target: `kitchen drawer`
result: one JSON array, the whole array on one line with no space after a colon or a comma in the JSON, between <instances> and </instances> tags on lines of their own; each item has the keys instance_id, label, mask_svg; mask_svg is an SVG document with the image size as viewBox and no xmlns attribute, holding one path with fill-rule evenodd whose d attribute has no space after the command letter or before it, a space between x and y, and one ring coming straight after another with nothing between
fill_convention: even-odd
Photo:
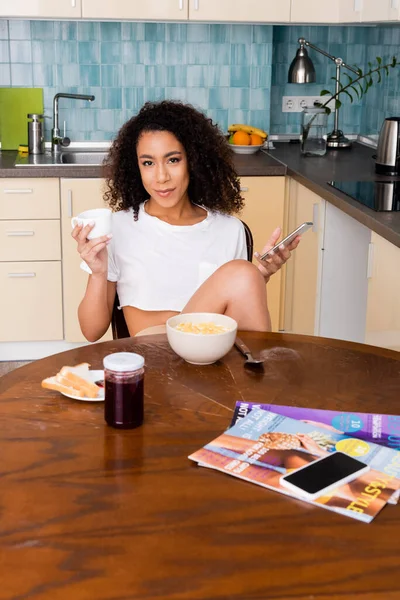
<instances>
[{"instance_id":1,"label":"kitchen drawer","mask_svg":"<svg viewBox=\"0 0 400 600\"><path fill-rule=\"evenodd\" d=\"M0 221L0 261L21 261L44 260L61 260L60 220L55 220L5 221Z\"/></svg>"},{"instance_id":2,"label":"kitchen drawer","mask_svg":"<svg viewBox=\"0 0 400 600\"><path fill-rule=\"evenodd\" d=\"M5 178L0 180L0 219L55 219L60 218L60 205L59 180L55 178Z\"/></svg>"},{"instance_id":3,"label":"kitchen drawer","mask_svg":"<svg viewBox=\"0 0 400 600\"><path fill-rule=\"evenodd\" d=\"M0 342L19 341L47 341L63 339L62 306L61 262L11 262L7 263L0 263L0 279L2 291L0 298L0 312L1 316L0 335Z\"/></svg>"}]
</instances>

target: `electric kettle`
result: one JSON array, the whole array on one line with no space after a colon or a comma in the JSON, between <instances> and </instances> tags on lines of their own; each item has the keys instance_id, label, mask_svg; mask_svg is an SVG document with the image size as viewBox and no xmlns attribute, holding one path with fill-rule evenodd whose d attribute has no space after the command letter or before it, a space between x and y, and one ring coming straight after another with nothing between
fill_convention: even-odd
<instances>
[{"instance_id":1,"label":"electric kettle","mask_svg":"<svg viewBox=\"0 0 400 600\"><path fill-rule=\"evenodd\" d=\"M384 175L396 175L400 174L400 117L391 117L385 119L380 131L377 150L375 169L377 173Z\"/></svg>"}]
</instances>

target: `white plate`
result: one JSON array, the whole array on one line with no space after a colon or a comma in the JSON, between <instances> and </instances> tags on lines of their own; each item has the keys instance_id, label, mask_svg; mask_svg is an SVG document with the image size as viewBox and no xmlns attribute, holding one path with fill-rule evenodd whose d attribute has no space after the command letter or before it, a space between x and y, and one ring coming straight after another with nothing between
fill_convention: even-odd
<instances>
[{"instance_id":1,"label":"white plate","mask_svg":"<svg viewBox=\"0 0 400 600\"><path fill-rule=\"evenodd\" d=\"M258 145L239 145L229 144L233 151L234 152L240 154L253 154L255 153L262 148L264 144Z\"/></svg>"},{"instance_id":2,"label":"white plate","mask_svg":"<svg viewBox=\"0 0 400 600\"><path fill-rule=\"evenodd\" d=\"M104 388L100 388L99 395L95 398L82 397L71 394L69 394L62 392L60 393L67 397L75 400L89 402L97 402L104 401ZM104 380L104 370L90 370L84 375L80 375L85 379L93 383L100 380Z\"/></svg>"}]
</instances>

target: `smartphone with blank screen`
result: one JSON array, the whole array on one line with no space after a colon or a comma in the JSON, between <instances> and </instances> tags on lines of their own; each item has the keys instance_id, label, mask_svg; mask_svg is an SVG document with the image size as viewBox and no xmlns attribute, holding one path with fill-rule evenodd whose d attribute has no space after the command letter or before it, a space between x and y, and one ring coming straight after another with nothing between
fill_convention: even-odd
<instances>
[{"instance_id":1,"label":"smartphone with blank screen","mask_svg":"<svg viewBox=\"0 0 400 600\"><path fill-rule=\"evenodd\" d=\"M314 461L287 474L280 477L280 482L284 487L298 495L311 500L326 494L333 489L339 486L349 482L359 477L370 469L368 465L344 453L337 451Z\"/></svg>"},{"instance_id":2,"label":"smartphone with blank screen","mask_svg":"<svg viewBox=\"0 0 400 600\"><path fill-rule=\"evenodd\" d=\"M265 260L269 256L271 252L275 252L282 245L287 246L298 236L300 236L307 231L313 226L313 222L304 222L304 223L273 247L265 253L259 257L261 260Z\"/></svg>"}]
</instances>

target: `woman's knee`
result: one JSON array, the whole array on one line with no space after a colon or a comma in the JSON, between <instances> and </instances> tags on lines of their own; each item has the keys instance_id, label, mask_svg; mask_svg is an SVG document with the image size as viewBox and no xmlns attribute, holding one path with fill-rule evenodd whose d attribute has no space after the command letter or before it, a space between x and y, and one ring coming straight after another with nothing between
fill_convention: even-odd
<instances>
[{"instance_id":1,"label":"woman's knee","mask_svg":"<svg viewBox=\"0 0 400 600\"><path fill-rule=\"evenodd\" d=\"M228 281L246 286L256 286L265 285L265 281L261 273L257 267L249 261L242 259L236 259L229 262L220 267L221 273Z\"/></svg>"}]
</instances>

